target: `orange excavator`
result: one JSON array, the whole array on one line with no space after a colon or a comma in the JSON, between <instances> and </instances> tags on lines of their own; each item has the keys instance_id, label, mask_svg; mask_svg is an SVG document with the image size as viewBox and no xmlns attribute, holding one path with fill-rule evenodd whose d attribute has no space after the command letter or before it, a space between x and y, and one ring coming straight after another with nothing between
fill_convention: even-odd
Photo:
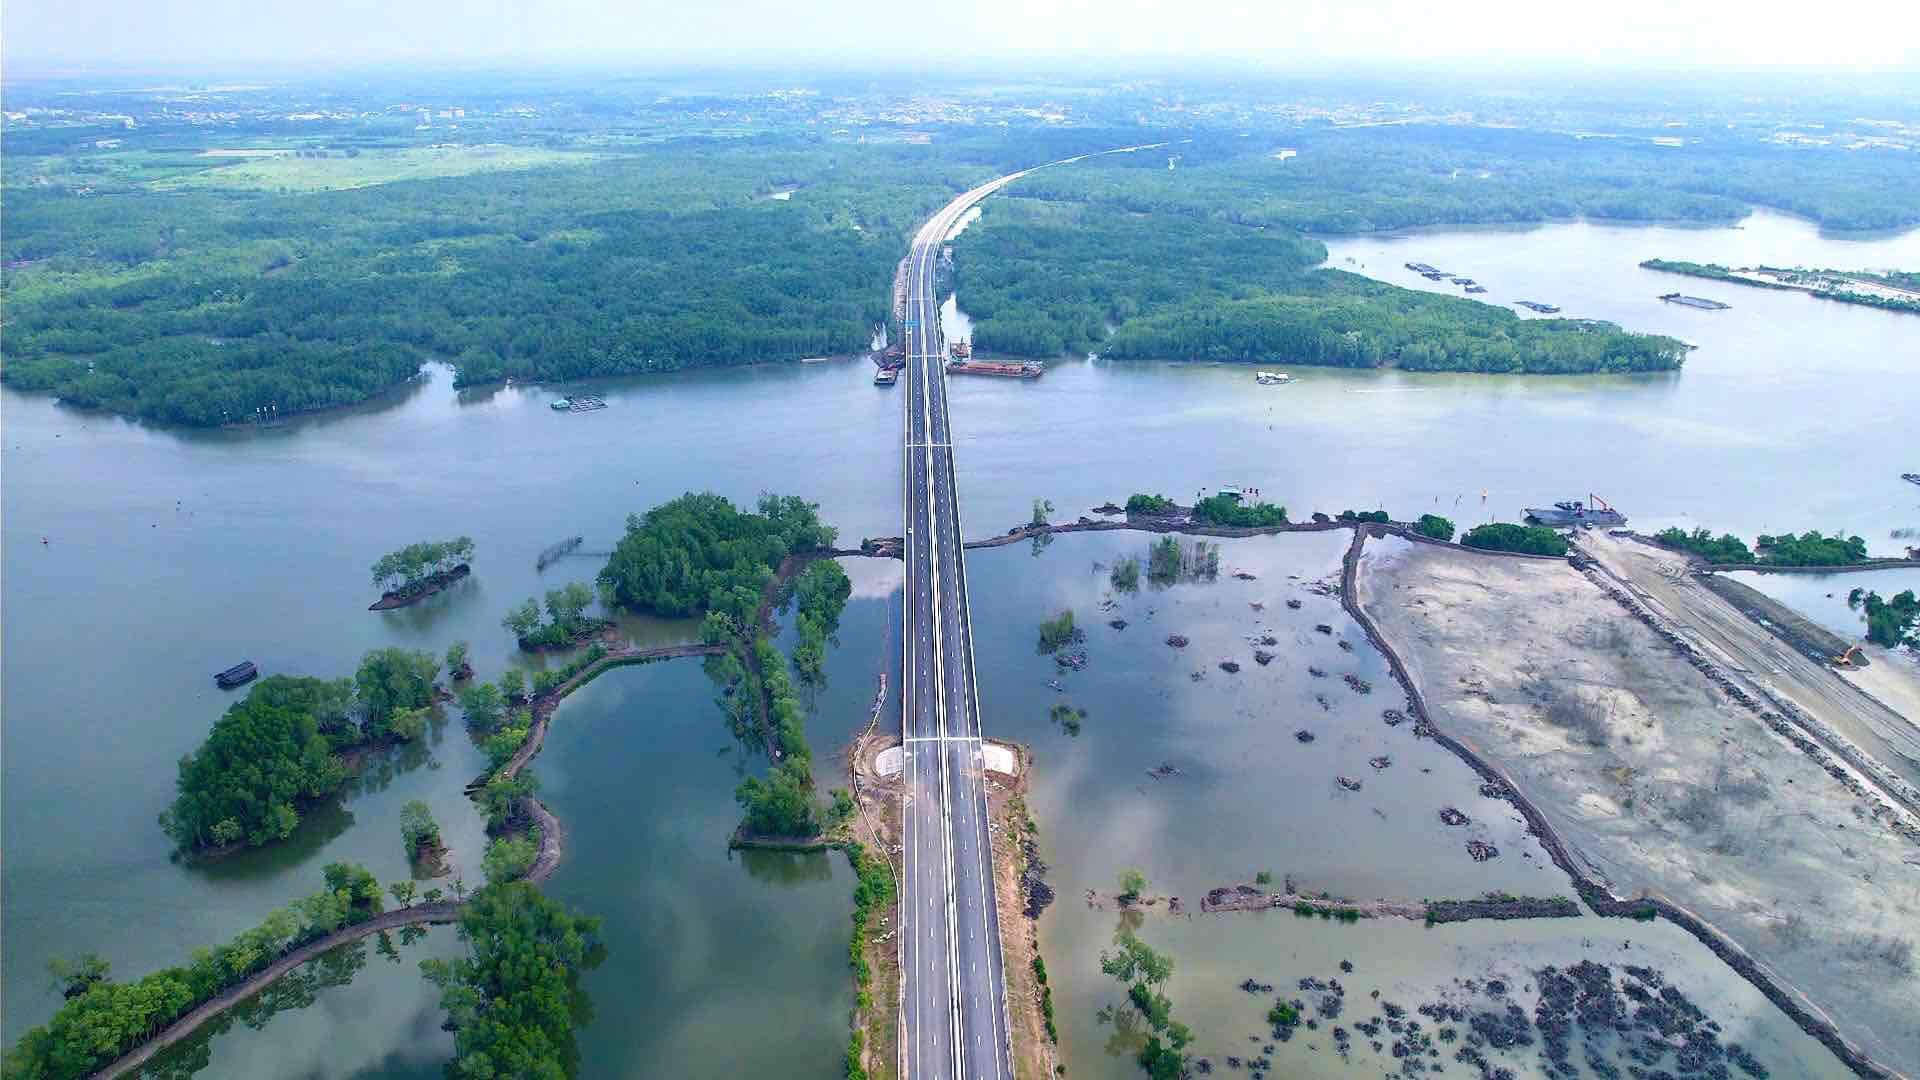
<instances>
[{"instance_id":1,"label":"orange excavator","mask_svg":"<svg viewBox=\"0 0 1920 1080\"><path fill-rule=\"evenodd\" d=\"M1853 659L1854 655L1862 651L1860 644L1855 644L1844 653L1831 659L1833 666L1849 668L1855 667Z\"/></svg>"}]
</instances>

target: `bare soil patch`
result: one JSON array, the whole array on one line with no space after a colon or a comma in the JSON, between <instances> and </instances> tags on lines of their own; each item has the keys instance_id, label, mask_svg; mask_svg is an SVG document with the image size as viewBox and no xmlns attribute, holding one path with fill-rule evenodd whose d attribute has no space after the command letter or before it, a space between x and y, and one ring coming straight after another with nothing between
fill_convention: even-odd
<instances>
[{"instance_id":1,"label":"bare soil patch","mask_svg":"<svg viewBox=\"0 0 1920 1080\"><path fill-rule=\"evenodd\" d=\"M1734 943L1717 951L1732 962L1750 957L1749 976L1784 984L1809 1011L1875 1058L1909 1074L1920 1067L1920 985L1912 951L1920 934L1911 913L1920 902L1920 849L1875 800L1730 695L1580 572L1560 562L1486 558L1452 549L1387 540L1370 543L1358 567L1355 598L1416 683L1437 729L1492 765L1539 810L1578 869L1621 897L1652 897L1705 921Z\"/></svg>"}]
</instances>

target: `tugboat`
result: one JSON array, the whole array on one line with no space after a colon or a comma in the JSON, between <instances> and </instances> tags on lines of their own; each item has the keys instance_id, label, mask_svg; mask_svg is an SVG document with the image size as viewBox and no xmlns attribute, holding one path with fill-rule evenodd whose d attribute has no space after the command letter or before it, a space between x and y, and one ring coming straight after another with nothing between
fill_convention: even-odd
<instances>
[{"instance_id":1,"label":"tugboat","mask_svg":"<svg viewBox=\"0 0 1920 1080\"><path fill-rule=\"evenodd\" d=\"M1628 519L1597 496L1590 494L1587 502L1575 501L1557 501L1551 509L1535 508L1524 508L1526 520L1541 525L1559 527L1567 526L1624 525Z\"/></svg>"}]
</instances>

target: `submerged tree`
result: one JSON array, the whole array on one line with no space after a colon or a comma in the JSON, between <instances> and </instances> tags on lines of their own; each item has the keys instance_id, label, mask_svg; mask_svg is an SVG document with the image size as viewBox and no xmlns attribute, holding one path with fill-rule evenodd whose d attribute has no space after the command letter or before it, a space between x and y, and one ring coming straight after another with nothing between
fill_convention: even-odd
<instances>
[{"instance_id":1,"label":"submerged tree","mask_svg":"<svg viewBox=\"0 0 1920 1080\"><path fill-rule=\"evenodd\" d=\"M474 541L468 537L462 536L450 540L418 542L382 556L371 568L373 585L406 596L421 588L432 578L469 563L474 552Z\"/></svg>"}]
</instances>

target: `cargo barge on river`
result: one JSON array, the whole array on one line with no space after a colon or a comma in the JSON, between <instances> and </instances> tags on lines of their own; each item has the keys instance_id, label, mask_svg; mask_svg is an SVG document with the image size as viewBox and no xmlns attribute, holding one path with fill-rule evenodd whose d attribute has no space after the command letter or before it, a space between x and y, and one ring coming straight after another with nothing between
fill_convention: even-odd
<instances>
[{"instance_id":1,"label":"cargo barge on river","mask_svg":"<svg viewBox=\"0 0 1920 1080\"><path fill-rule=\"evenodd\" d=\"M223 689L232 689L253 680L258 674L256 666L250 661L244 661L214 675L217 685Z\"/></svg>"},{"instance_id":2,"label":"cargo barge on river","mask_svg":"<svg viewBox=\"0 0 1920 1080\"><path fill-rule=\"evenodd\" d=\"M1017 363L982 361L950 361L946 366L946 373L951 374L972 374L1027 379L1039 378L1044 370L1043 365L1031 362Z\"/></svg>"},{"instance_id":3,"label":"cargo barge on river","mask_svg":"<svg viewBox=\"0 0 1920 1080\"><path fill-rule=\"evenodd\" d=\"M1562 501L1554 503L1552 508L1523 508L1526 520L1542 525L1554 527L1583 526L1617 526L1627 523L1627 517L1596 496L1590 494L1587 501Z\"/></svg>"},{"instance_id":4,"label":"cargo barge on river","mask_svg":"<svg viewBox=\"0 0 1920 1080\"><path fill-rule=\"evenodd\" d=\"M1670 303L1674 303L1705 310L1724 310L1729 309L1730 305L1709 299L1686 295L1676 292L1660 295L1659 299Z\"/></svg>"}]
</instances>

